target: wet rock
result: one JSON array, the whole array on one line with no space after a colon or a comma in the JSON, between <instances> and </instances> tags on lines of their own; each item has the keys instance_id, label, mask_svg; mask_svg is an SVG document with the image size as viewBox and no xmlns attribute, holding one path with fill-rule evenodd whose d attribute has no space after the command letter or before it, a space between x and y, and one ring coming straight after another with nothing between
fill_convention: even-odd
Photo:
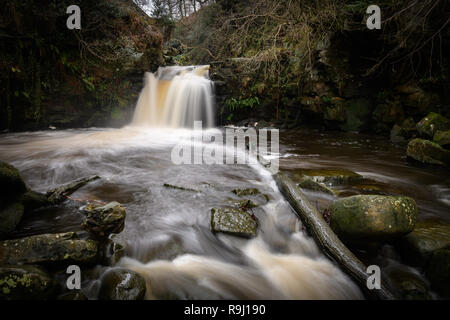
<instances>
[{"instance_id":1,"label":"wet rock","mask_svg":"<svg viewBox=\"0 0 450 320\"><path fill-rule=\"evenodd\" d=\"M331 101L331 106L327 106L324 111L324 119L327 120L332 121L345 122L347 117L346 112L346 108L345 99L344 99L337 97L332 97L330 103Z\"/></svg>"},{"instance_id":2,"label":"wet rock","mask_svg":"<svg viewBox=\"0 0 450 320\"><path fill-rule=\"evenodd\" d=\"M102 254L103 258L103 263L106 265L112 266L116 264L119 260L125 256L125 248L120 244L111 240L107 240L109 241L103 246L103 250Z\"/></svg>"},{"instance_id":3,"label":"wet rock","mask_svg":"<svg viewBox=\"0 0 450 320\"><path fill-rule=\"evenodd\" d=\"M9 164L5 162L0 162L0 190L2 190L0 194L0 199L10 199L11 197L15 197L25 192L26 190L26 186L19 172L16 168Z\"/></svg>"},{"instance_id":4,"label":"wet rock","mask_svg":"<svg viewBox=\"0 0 450 320\"><path fill-rule=\"evenodd\" d=\"M363 242L378 241L382 242L394 239L409 233L414 230L418 211L417 205L413 199L406 197L398 197L374 195L359 195L337 200L330 206L331 220L330 226L336 233L340 237L351 242Z\"/></svg>"},{"instance_id":5,"label":"wet rock","mask_svg":"<svg viewBox=\"0 0 450 320\"><path fill-rule=\"evenodd\" d=\"M420 277L416 274L406 271L402 269L397 269L389 273L390 278L399 292L400 299L411 300L431 300L431 297L429 293L429 285Z\"/></svg>"},{"instance_id":6,"label":"wet rock","mask_svg":"<svg viewBox=\"0 0 450 320\"><path fill-rule=\"evenodd\" d=\"M240 209L244 208L249 209L258 207L259 206L252 201L253 200L243 199L230 199L226 202L232 206L237 208Z\"/></svg>"},{"instance_id":7,"label":"wet rock","mask_svg":"<svg viewBox=\"0 0 450 320\"><path fill-rule=\"evenodd\" d=\"M10 240L0 241L0 264L45 264L92 263L96 262L98 253L98 243L93 240L82 240L78 238L77 234L73 232L68 233L52 234L37 235L14 240Z\"/></svg>"},{"instance_id":8,"label":"wet rock","mask_svg":"<svg viewBox=\"0 0 450 320\"><path fill-rule=\"evenodd\" d=\"M35 299L42 300L52 298L58 289L56 282L50 278L50 276L42 269L36 266L26 265L18 266L20 265L0 265L0 300L28 300Z\"/></svg>"},{"instance_id":9,"label":"wet rock","mask_svg":"<svg viewBox=\"0 0 450 320\"><path fill-rule=\"evenodd\" d=\"M99 294L99 299L104 300L140 300L144 299L146 291L146 284L144 279L137 273L133 271L121 268L119 269L113 269L108 271L102 276Z\"/></svg>"},{"instance_id":10,"label":"wet rock","mask_svg":"<svg viewBox=\"0 0 450 320\"><path fill-rule=\"evenodd\" d=\"M402 252L405 259L411 263L421 266L424 266L430 259L434 251L448 247L450 247L450 224L439 221L430 220L428 221L422 221L418 222L413 232L402 238L398 241L397 245L399 248L399 252Z\"/></svg>"},{"instance_id":11,"label":"wet rock","mask_svg":"<svg viewBox=\"0 0 450 320\"><path fill-rule=\"evenodd\" d=\"M352 99L348 101L348 106L346 109L346 122L341 127L342 130L349 131L361 131L368 122L370 118L372 111L372 104L370 100L365 98L355 98L357 99Z\"/></svg>"},{"instance_id":12,"label":"wet rock","mask_svg":"<svg viewBox=\"0 0 450 320\"><path fill-rule=\"evenodd\" d=\"M431 112L417 124L417 128L420 135L423 137L432 139L434 135L437 131L445 131L450 130L450 120L437 113Z\"/></svg>"},{"instance_id":13,"label":"wet rock","mask_svg":"<svg viewBox=\"0 0 450 320\"><path fill-rule=\"evenodd\" d=\"M433 141L443 147L447 149L449 149L450 147L450 130L446 130L448 131L437 131L434 136Z\"/></svg>"},{"instance_id":14,"label":"wet rock","mask_svg":"<svg viewBox=\"0 0 450 320\"><path fill-rule=\"evenodd\" d=\"M0 210L0 237L3 237L16 229L16 225L17 226L21 220L24 213L24 208L22 204L17 202L6 206L6 207Z\"/></svg>"},{"instance_id":15,"label":"wet rock","mask_svg":"<svg viewBox=\"0 0 450 320\"><path fill-rule=\"evenodd\" d=\"M364 180L362 176L356 173L349 170L343 169L300 169L294 171L293 174L294 178L300 180L304 177L308 177L315 182L319 183L323 183L329 185L333 185L348 184Z\"/></svg>"},{"instance_id":16,"label":"wet rock","mask_svg":"<svg viewBox=\"0 0 450 320\"><path fill-rule=\"evenodd\" d=\"M432 287L438 291L438 292L446 297L450 297L450 247L445 249L441 249L434 251L432 255L429 263L426 269L426 274L427 278L431 281Z\"/></svg>"},{"instance_id":17,"label":"wet rock","mask_svg":"<svg viewBox=\"0 0 450 320\"><path fill-rule=\"evenodd\" d=\"M246 189L236 189L232 190L232 194L233 193L236 195L241 197L246 196L251 196L260 194L260 192L258 189L254 188L248 188Z\"/></svg>"},{"instance_id":18,"label":"wet rock","mask_svg":"<svg viewBox=\"0 0 450 320\"><path fill-rule=\"evenodd\" d=\"M301 181L296 181L294 182L298 182L298 186L303 189L311 190L317 192L319 192L331 195L336 195L336 192L322 183L317 182L312 179L307 177L304 177L299 180Z\"/></svg>"},{"instance_id":19,"label":"wet rock","mask_svg":"<svg viewBox=\"0 0 450 320\"><path fill-rule=\"evenodd\" d=\"M255 218L251 214L241 210L234 208L213 208L211 211L211 228L212 232L220 232L246 237L252 237L256 236L258 224Z\"/></svg>"},{"instance_id":20,"label":"wet rock","mask_svg":"<svg viewBox=\"0 0 450 320\"><path fill-rule=\"evenodd\" d=\"M114 233L117 234L123 231L125 223L126 213L125 209L117 202L112 202L102 206L101 205L91 204L85 207L84 211L87 215L85 220L83 221L82 226L85 230L94 234L101 237L104 237Z\"/></svg>"},{"instance_id":21,"label":"wet rock","mask_svg":"<svg viewBox=\"0 0 450 320\"><path fill-rule=\"evenodd\" d=\"M439 165L441 166L450 165L450 151L444 149L436 143L427 140L419 139L415 139L410 141L407 148L407 154L408 158L415 160L424 164L433 165Z\"/></svg>"},{"instance_id":22,"label":"wet rock","mask_svg":"<svg viewBox=\"0 0 450 320\"><path fill-rule=\"evenodd\" d=\"M30 212L39 208L44 207L50 205L50 203L47 198L45 194L40 193L30 190L28 190L28 191L21 195L19 199L19 200L23 205L26 213Z\"/></svg>"}]
</instances>

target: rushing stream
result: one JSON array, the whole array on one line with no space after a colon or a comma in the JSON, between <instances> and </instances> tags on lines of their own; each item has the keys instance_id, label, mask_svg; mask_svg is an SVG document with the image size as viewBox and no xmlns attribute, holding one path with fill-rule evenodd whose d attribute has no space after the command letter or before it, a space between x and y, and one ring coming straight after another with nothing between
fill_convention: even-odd
<instances>
[{"instance_id":1,"label":"rushing stream","mask_svg":"<svg viewBox=\"0 0 450 320\"><path fill-rule=\"evenodd\" d=\"M151 115L153 127L149 127L136 116L133 124L121 129L90 129L2 134L0 141L0 160L7 161L18 168L30 188L40 192L83 176L100 175L100 179L79 190L62 206L44 210L24 220L14 236L79 230L83 215L79 209L86 200L118 201L126 208L127 214L125 230L114 238L126 247L126 257L118 263L140 273L147 280L147 298L238 299L352 299L363 298L360 290L339 268L322 254L312 239L307 236L296 216L279 192L270 173L260 165L175 165L171 160L171 149L178 143L190 144L191 129L176 128L181 118L164 116L164 103L151 100L146 90L159 90L157 80L154 75L148 75L146 88L141 95L136 113L144 117ZM436 216L449 221L450 183L439 171L418 169L408 165L402 156L403 151L381 139L353 134L323 134L309 130L281 132L281 167L291 169L296 167L311 168L347 168L416 199L420 207L420 218ZM239 199L230 191L237 188L257 188L271 200L253 210L260 224L257 238L249 240L222 234L213 234L210 229L210 208L224 206L231 199ZM194 101L204 101L205 109L199 109L180 104L178 112L189 114L191 120L207 118L207 127L211 127L209 92L203 79L198 79L203 87L200 91L194 90ZM101 274L105 268L98 267L85 282L83 289L89 297L96 298ZM190 91L183 79L187 74L173 74L181 89ZM166 83L159 83L165 87L164 94L179 92ZM174 185L198 191L167 188L164 184ZM219 144L209 143L204 148L220 148ZM206 98L195 94L203 90ZM163 129L156 124L166 124Z\"/></svg>"}]
</instances>

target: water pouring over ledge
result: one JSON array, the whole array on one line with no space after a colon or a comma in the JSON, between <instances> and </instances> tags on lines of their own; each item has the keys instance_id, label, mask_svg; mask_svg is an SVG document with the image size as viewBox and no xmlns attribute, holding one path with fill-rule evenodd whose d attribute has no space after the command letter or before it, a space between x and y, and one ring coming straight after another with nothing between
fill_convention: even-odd
<instances>
[{"instance_id":1,"label":"water pouring over ledge","mask_svg":"<svg viewBox=\"0 0 450 320\"><path fill-rule=\"evenodd\" d=\"M132 123L133 126L144 126L157 127L180 128L185 127L192 128L194 121L202 121L205 128L210 128L214 126L214 110L215 102L213 82L209 78L209 66L183 66L160 67L156 74L145 72L145 85L138 100Z\"/></svg>"}]
</instances>

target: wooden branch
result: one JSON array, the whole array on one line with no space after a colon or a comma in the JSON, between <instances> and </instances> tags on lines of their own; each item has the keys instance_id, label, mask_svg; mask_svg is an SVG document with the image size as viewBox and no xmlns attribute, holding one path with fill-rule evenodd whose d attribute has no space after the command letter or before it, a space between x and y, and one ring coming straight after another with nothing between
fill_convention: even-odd
<instances>
[{"instance_id":1,"label":"wooden branch","mask_svg":"<svg viewBox=\"0 0 450 320\"><path fill-rule=\"evenodd\" d=\"M284 173L278 173L275 177L279 189L286 198L316 241L328 257L329 257L340 265L345 273L355 280L367 296L377 299L395 299L392 293L387 290L383 284L379 290L369 290L367 287L367 280L369 276L366 272L366 267L340 240L325 221L322 216L317 210L307 199L298 186Z\"/></svg>"},{"instance_id":2,"label":"wooden branch","mask_svg":"<svg viewBox=\"0 0 450 320\"><path fill-rule=\"evenodd\" d=\"M100 178L99 176L92 176L90 177L81 178L66 184L53 189L47 191L46 196L48 200L51 204L57 204L63 202L66 198L77 190L85 185L90 182L96 180Z\"/></svg>"}]
</instances>

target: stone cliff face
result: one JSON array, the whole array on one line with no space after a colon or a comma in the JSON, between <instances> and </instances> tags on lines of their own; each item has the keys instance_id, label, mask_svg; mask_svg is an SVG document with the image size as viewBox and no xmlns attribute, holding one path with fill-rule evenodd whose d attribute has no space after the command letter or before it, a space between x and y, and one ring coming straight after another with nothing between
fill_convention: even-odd
<instances>
[{"instance_id":1,"label":"stone cliff face","mask_svg":"<svg viewBox=\"0 0 450 320\"><path fill-rule=\"evenodd\" d=\"M0 130L33 130L53 126L57 128L97 126L117 126L127 123L131 117L142 82L144 72L156 69L161 62L162 54L162 36L149 17L130 0L125 1L111 0L82 0L75 3L81 8L81 30L69 30L66 25L67 18L71 15L66 13L67 8L74 1L38 1L27 0L19 2L7 0L0 10L0 52L1 56L0 71L0 120Z\"/></svg>"}]
</instances>

